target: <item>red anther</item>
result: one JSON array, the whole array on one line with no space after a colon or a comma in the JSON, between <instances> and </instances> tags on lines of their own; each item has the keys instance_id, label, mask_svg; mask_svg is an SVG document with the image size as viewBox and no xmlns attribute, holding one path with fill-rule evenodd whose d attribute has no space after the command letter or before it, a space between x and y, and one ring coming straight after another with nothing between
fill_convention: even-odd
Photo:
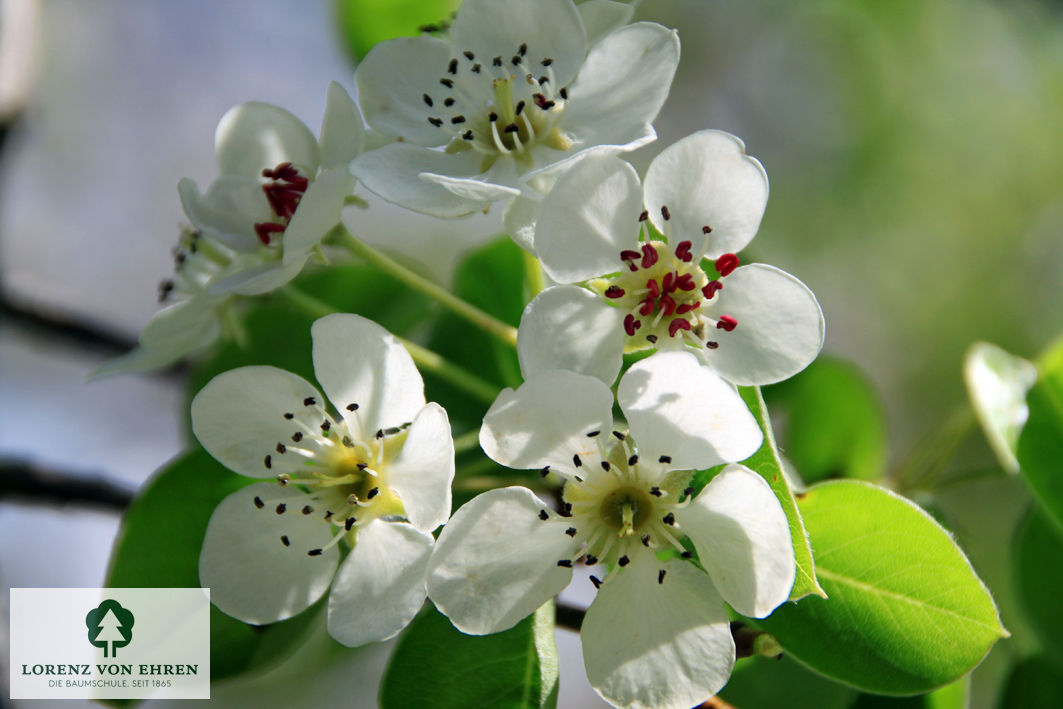
<instances>
[{"instance_id":1,"label":"red anther","mask_svg":"<svg viewBox=\"0 0 1063 709\"><path fill-rule=\"evenodd\" d=\"M713 231L711 227L707 225L706 225L702 227L702 232L707 235Z\"/></svg>"},{"instance_id":2,"label":"red anther","mask_svg":"<svg viewBox=\"0 0 1063 709\"><path fill-rule=\"evenodd\" d=\"M645 244L641 246L643 256L641 266L644 269L649 268L658 262L659 256L655 248L650 244Z\"/></svg>"},{"instance_id":3,"label":"red anther","mask_svg":"<svg viewBox=\"0 0 1063 709\"><path fill-rule=\"evenodd\" d=\"M678 306L676 310L676 314L681 315L690 312L699 308L701 303L699 301L692 303L686 303Z\"/></svg>"},{"instance_id":4,"label":"red anther","mask_svg":"<svg viewBox=\"0 0 1063 709\"><path fill-rule=\"evenodd\" d=\"M280 179L283 171L292 166L291 162L284 162L271 169L267 168L262 170L262 176L265 177L275 179Z\"/></svg>"},{"instance_id":5,"label":"red anther","mask_svg":"<svg viewBox=\"0 0 1063 709\"><path fill-rule=\"evenodd\" d=\"M615 285L611 285L605 290L604 295L608 298L615 299L623 297L625 293L624 289L620 288L621 287Z\"/></svg>"},{"instance_id":6,"label":"red anther","mask_svg":"<svg viewBox=\"0 0 1063 709\"><path fill-rule=\"evenodd\" d=\"M254 228L256 233L261 242L265 245L269 245L272 233L284 232L285 226L275 223L267 222L265 223L255 223Z\"/></svg>"},{"instance_id":7,"label":"red anther","mask_svg":"<svg viewBox=\"0 0 1063 709\"><path fill-rule=\"evenodd\" d=\"M638 266L634 262L635 260L640 258L641 254L637 251L631 250L622 250L620 253L620 259L628 264L630 270L634 272L638 270Z\"/></svg>"},{"instance_id":8,"label":"red anther","mask_svg":"<svg viewBox=\"0 0 1063 709\"><path fill-rule=\"evenodd\" d=\"M661 209L661 213L664 220L670 220L670 213L669 209L666 205L662 205Z\"/></svg>"},{"instance_id":9,"label":"red anther","mask_svg":"<svg viewBox=\"0 0 1063 709\"><path fill-rule=\"evenodd\" d=\"M691 330L690 322L682 318L676 318L671 321L668 328L670 337L675 337L677 332L680 330Z\"/></svg>"},{"instance_id":10,"label":"red anther","mask_svg":"<svg viewBox=\"0 0 1063 709\"><path fill-rule=\"evenodd\" d=\"M676 285L680 290L687 291L695 290L696 286L692 274L688 273L683 273L676 279Z\"/></svg>"},{"instance_id":11,"label":"red anther","mask_svg":"<svg viewBox=\"0 0 1063 709\"><path fill-rule=\"evenodd\" d=\"M672 296L665 295L660 300L660 305L663 311L664 318L672 315L676 309L676 301L670 297Z\"/></svg>"},{"instance_id":12,"label":"red anther","mask_svg":"<svg viewBox=\"0 0 1063 709\"><path fill-rule=\"evenodd\" d=\"M638 220L639 222L643 222L647 220L648 218L648 210L645 210L640 213Z\"/></svg>"},{"instance_id":13,"label":"red anther","mask_svg":"<svg viewBox=\"0 0 1063 709\"><path fill-rule=\"evenodd\" d=\"M707 283L707 285L702 288L702 294L707 300L711 300L717 292L723 288L723 284L719 280L714 280Z\"/></svg>"},{"instance_id":14,"label":"red anther","mask_svg":"<svg viewBox=\"0 0 1063 709\"><path fill-rule=\"evenodd\" d=\"M635 319L632 314L629 314L625 317L624 324L625 331L628 336L634 336L636 330L641 327L641 322Z\"/></svg>"},{"instance_id":15,"label":"red anther","mask_svg":"<svg viewBox=\"0 0 1063 709\"><path fill-rule=\"evenodd\" d=\"M655 303L654 298L650 297L640 301L640 306L639 311L640 315L647 316L651 314L655 308Z\"/></svg>"},{"instance_id":16,"label":"red anther","mask_svg":"<svg viewBox=\"0 0 1063 709\"><path fill-rule=\"evenodd\" d=\"M717 328L722 329L728 332L733 331L738 324L736 319L728 315L721 315L717 323Z\"/></svg>"},{"instance_id":17,"label":"red anther","mask_svg":"<svg viewBox=\"0 0 1063 709\"><path fill-rule=\"evenodd\" d=\"M533 100L536 105L542 110L547 102L547 99L544 94L540 93L534 93L533 96Z\"/></svg>"},{"instance_id":18,"label":"red anther","mask_svg":"<svg viewBox=\"0 0 1063 709\"><path fill-rule=\"evenodd\" d=\"M662 280L662 291L667 294L676 291L676 276L675 272L667 272Z\"/></svg>"},{"instance_id":19,"label":"red anther","mask_svg":"<svg viewBox=\"0 0 1063 709\"><path fill-rule=\"evenodd\" d=\"M660 290L656 279L650 279L647 283L647 288L652 299L653 298L657 298L660 294Z\"/></svg>"},{"instance_id":20,"label":"red anther","mask_svg":"<svg viewBox=\"0 0 1063 709\"><path fill-rule=\"evenodd\" d=\"M685 262L689 262L693 260L693 255L691 252L692 242L688 240L680 241L675 250L676 257Z\"/></svg>"},{"instance_id":21,"label":"red anther","mask_svg":"<svg viewBox=\"0 0 1063 709\"><path fill-rule=\"evenodd\" d=\"M715 267L720 276L724 277L730 274L739 266L740 262L738 256L733 253L725 253L718 258L715 263Z\"/></svg>"}]
</instances>

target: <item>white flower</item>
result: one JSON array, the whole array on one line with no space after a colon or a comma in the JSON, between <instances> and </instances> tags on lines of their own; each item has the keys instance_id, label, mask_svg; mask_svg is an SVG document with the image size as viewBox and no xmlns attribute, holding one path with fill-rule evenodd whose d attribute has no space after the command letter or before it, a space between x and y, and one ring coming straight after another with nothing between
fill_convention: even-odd
<instances>
[{"instance_id":1,"label":"white flower","mask_svg":"<svg viewBox=\"0 0 1063 709\"><path fill-rule=\"evenodd\" d=\"M669 351L635 364L621 380L616 396L630 426L629 434L613 429L611 392L599 379L559 370L537 374L515 391L506 389L487 413L479 439L488 456L509 467L555 472L566 479L562 512L554 513L526 488L512 487L486 492L459 509L440 535L430 564L428 587L430 599L463 633L484 634L506 630L569 584L574 563L615 565L604 579L590 578L600 589L583 622L582 641L586 670L593 688L614 706L688 709L718 691L728 679L735 657L724 600L742 615L764 617L787 598L796 574L786 514L761 476L740 465L727 466L695 499L687 487L691 471L749 457L761 444L762 433L736 391L687 353ZM692 563L683 539L692 541L701 568Z\"/></svg>"},{"instance_id":2,"label":"white flower","mask_svg":"<svg viewBox=\"0 0 1063 709\"><path fill-rule=\"evenodd\" d=\"M242 367L216 376L195 398L191 407L193 431L206 450L220 462L240 474L274 480L250 485L222 500L210 519L199 562L200 578L218 609L246 622L260 625L291 617L314 603L332 586L328 604L328 631L339 642L352 646L393 637L413 618L425 600L425 570L434 540L430 532L445 521L450 511L454 453L448 417L439 405L425 402L421 377L405 348L379 325L357 315L337 314L317 320L312 327L314 372L336 410L330 411L318 389L297 375L269 366ZM340 543L352 549L340 565Z\"/></svg>"},{"instance_id":3,"label":"white flower","mask_svg":"<svg viewBox=\"0 0 1063 709\"><path fill-rule=\"evenodd\" d=\"M812 292L795 277L763 263L739 267L737 252L754 237L765 208L768 192L767 178L758 160L746 155L741 140L720 131L702 131L673 144L652 161L642 187L633 167L613 155L590 156L561 177L542 203L533 244L547 274L563 285L545 289L526 307L521 323L517 349L525 376L557 367L595 376L610 384L620 370L623 351L647 348L692 350L724 378L738 385L762 385L784 380L809 365L822 347L824 332L822 312ZM715 259L708 276L702 266L702 258Z\"/></svg>"},{"instance_id":4,"label":"white flower","mask_svg":"<svg viewBox=\"0 0 1063 709\"><path fill-rule=\"evenodd\" d=\"M656 138L651 123L666 98L680 56L677 33L654 23L636 23L608 32L627 18L627 13L598 2L585 11L594 33L607 33L588 50L587 32L581 14L571 0L466 0L457 14L448 41L428 36L396 39L376 45L356 71L359 100L370 126L395 142L362 155L352 163L352 171L372 192L411 209L442 217L462 216L487 207L493 201L515 198L532 182L546 181L590 148L605 151L631 150Z\"/></svg>"}]
</instances>

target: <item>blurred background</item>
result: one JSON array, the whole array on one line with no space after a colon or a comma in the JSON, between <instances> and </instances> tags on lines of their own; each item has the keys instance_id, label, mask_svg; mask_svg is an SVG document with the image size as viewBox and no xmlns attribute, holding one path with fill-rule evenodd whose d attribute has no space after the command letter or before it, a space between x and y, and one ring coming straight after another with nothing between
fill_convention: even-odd
<instances>
[{"instance_id":1,"label":"blurred background","mask_svg":"<svg viewBox=\"0 0 1063 709\"><path fill-rule=\"evenodd\" d=\"M691 132L710 127L735 132L767 169L772 191L764 222L748 253L797 275L818 295L827 320L826 353L856 363L877 395L888 431L880 457L888 472L904 468L913 449L965 404L961 357L972 341L986 340L1031 358L1063 329L1063 8L1056 2L813 0L797 3L774 1L645 0L636 16L678 28L684 49L676 82L656 124L660 140L631 157L641 170L659 150ZM214 176L213 133L217 120L234 103L258 99L284 105L317 131L331 79L352 90L353 51L372 29L370 0L285 2L186 0L180 4L131 0L2 0L0 19L0 421L0 576L5 614L8 587L100 585L120 518L116 504L42 504L13 495L22 464L106 480L119 500L181 449L181 372L130 376L86 384L87 373L114 351L106 342L131 342L156 309L156 283L170 272L170 253L183 218L175 187L183 175L205 184ZM972 676L971 706L995 707L1011 664L1039 650L1011 590L1008 544L1029 498L1018 482L991 475L944 487L932 499L902 486L953 530L997 600L1011 639L1000 642ZM496 213L471 226L429 220L376 202L353 216L366 240L406 253L445 282L462 250L499 232ZM561 707L602 707L582 676L577 638L562 630ZM220 687L215 702L254 705L286 687L282 668L269 682ZM372 679L386 656L387 646L367 650L359 692L366 707L374 704ZM991 459L979 434L963 439L954 467Z\"/></svg>"}]
</instances>

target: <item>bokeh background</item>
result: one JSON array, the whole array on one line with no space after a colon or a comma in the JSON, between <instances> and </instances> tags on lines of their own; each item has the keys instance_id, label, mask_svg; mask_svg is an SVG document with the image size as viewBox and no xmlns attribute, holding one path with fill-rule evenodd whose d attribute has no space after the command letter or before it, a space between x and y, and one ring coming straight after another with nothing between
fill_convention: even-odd
<instances>
[{"instance_id":1,"label":"bokeh background","mask_svg":"<svg viewBox=\"0 0 1063 709\"><path fill-rule=\"evenodd\" d=\"M1033 358L1063 327L1063 7L1058 2L966 0L759 0L645 0L637 15L679 29L684 51L676 82L656 124L660 140L631 157L642 168L657 151L689 133L709 126L736 133L765 165L772 185L768 211L750 253L799 276L817 293L828 321L826 352L857 364L878 395L887 425L886 469L894 471L965 401L961 357L972 341L986 340ZM350 42L371 2L281 1L3 0L0 18L0 294L0 458L108 480L131 491L181 448L182 375L173 372L86 383L86 375L110 352L80 337L34 325L25 310L73 321L131 342L155 310L156 283L170 271L170 251L183 218L174 186L182 175L206 184L213 176L213 126L229 106L249 99L283 104L312 127L319 125L329 80L353 90ZM999 643L972 676L971 706L995 707L1010 665L1039 649L1010 587L1009 540L1029 501L1019 482L990 474L944 488L932 498L908 489L954 531L997 599L1012 638ZM112 511L39 504L10 496L11 477L0 478L0 608L6 613L7 587L100 585L120 516ZM407 214L378 202L354 215L360 233L373 242L405 253L445 281L461 251L499 232L496 214L470 224L440 222ZM583 679L577 638L562 631L562 707L602 707ZM219 688L216 703L253 706L282 697L297 670L281 667L270 679ZM386 658L387 646L366 650L356 697L345 691L347 705L373 706L372 682ZM953 468L991 460L978 434L963 439ZM326 697L348 670L323 660L313 696Z\"/></svg>"}]
</instances>

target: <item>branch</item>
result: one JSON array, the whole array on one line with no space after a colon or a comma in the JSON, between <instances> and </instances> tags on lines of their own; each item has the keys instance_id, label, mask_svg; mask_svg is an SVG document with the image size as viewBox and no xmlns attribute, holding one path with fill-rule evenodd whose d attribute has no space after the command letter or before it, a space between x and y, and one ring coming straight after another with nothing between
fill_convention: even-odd
<instances>
[{"instance_id":1,"label":"branch","mask_svg":"<svg viewBox=\"0 0 1063 709\"><path fill-rule=\"evenodd\" d=\"M37 504L53 505L76 504L116 512L123 512L133 500L134 492L97 475L81 475L34 464L24 460L0 458L0 502L10 499Z\"/></svg>"},{"instance_id":2,"label":"branch","mask_svg":"<svg viewBox=\"0 0 1063 709\"><path fill-rule=\"evenodd\" d=\"M66 340L75 345L86 346L98 352L109 355L122 354L134 348L138 343L115 331L52 309L26 303L12 298L6 293L0 291L0 312L6 321L31 332Z\"/></svg>"}]
</instances>

